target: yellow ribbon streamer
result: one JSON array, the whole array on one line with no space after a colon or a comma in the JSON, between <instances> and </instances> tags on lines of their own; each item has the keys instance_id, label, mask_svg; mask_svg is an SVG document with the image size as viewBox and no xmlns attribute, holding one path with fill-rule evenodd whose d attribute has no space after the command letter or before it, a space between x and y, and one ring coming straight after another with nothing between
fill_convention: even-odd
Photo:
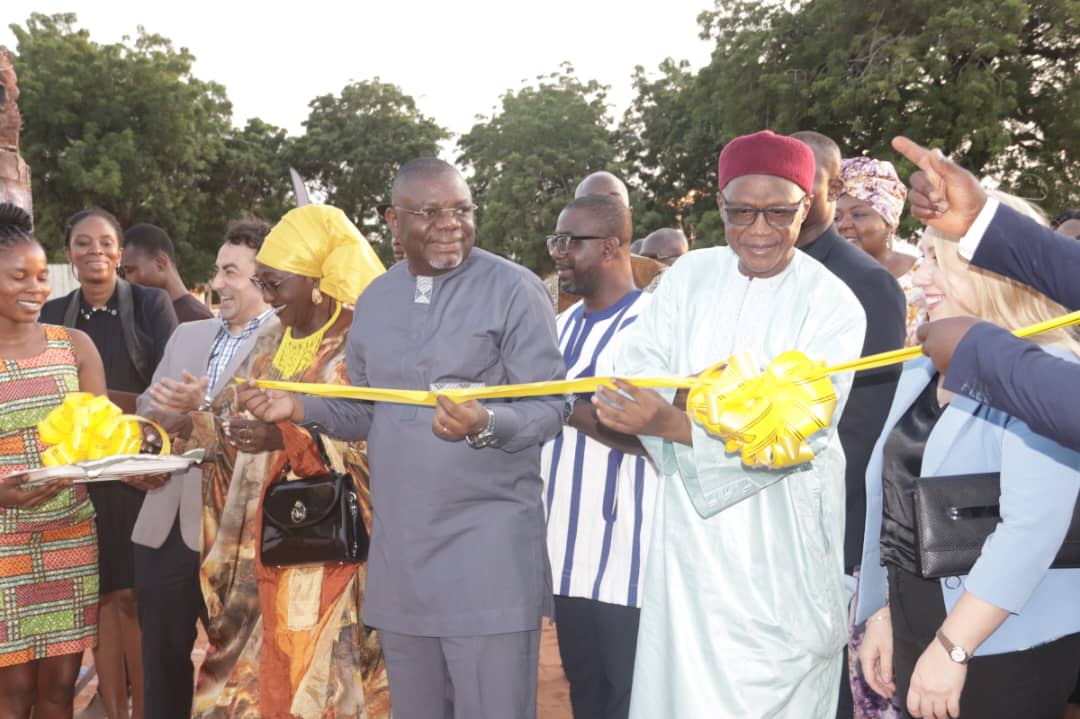
<instances>
[{"instance_id":1,"label":"yellow ribbon streamer","mask_svg":"<svg viewBox=\"0 0 1080 719\"><path fill-rule=\"evenodd\" d=\"M74 392L66 395L62 404L52 410L37 426L42 440L48 447L42 454L43 466L57 466L123 454L138 454L143 441L140 423L146 423L154 427L162 438L161 454L168 454L172 449L167 433L158 425L150 420L134 415L126 414L106 397L82 392Z\"/></svg>"},{"instance_id":2,"label":"yellow ribbon streamer","mask_svg":"<svg viewBox=\"0 0 1080 719\"><path fill-rule=\"evenodd\" d=\"M724 440L727 452L739 451L743 462L752 467L782 468L809 461L815 456L805 440L830 424L837 400L829 375L844 372L854 372L905 362L923 355L919 346L877 354L830 366L795 351L783 352L761 371L748 353L739 353L693 377L628 378L636 387L688 389L687 411L691 419L711 434ZM445 395L456 402L485 399L505 399L594 392L600 386L615 389L612 377L591 377L578 379L447 390L436 392L261 380L254 381L258 387L321 396L415 405L434 405L436 395ZM1014 335L1023 338L1080 323L1079 311L1014 331Z\"/></svg>"}]
</instances>

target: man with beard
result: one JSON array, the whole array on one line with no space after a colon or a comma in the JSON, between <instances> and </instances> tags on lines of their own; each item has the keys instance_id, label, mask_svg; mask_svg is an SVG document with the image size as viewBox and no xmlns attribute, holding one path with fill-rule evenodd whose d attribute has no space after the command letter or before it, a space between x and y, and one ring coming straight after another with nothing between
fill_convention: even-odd
<instances>
[{"instance_id":1,"label":"man with beard","mask_svg":"<svg viewBox=\"0 0 1080 719\"><path fill-rule=\"evenodd\" d=\"M548 516L548 547L553 569L559 649L576 718L623 719L628 715L643 574L658 478L636 437L612 432L599 424L588 397L568 396L562 434L542 446L541 465ZM583 298L557 317L557 327L568 378L611 375L621 333L633 323L652 297L634 286L629 253L632 225L629 209L614 195L589 195L572 201L559 215L555 233L545 238L563 291Z\"/></svg>"},{"instance_id":2,"label":"man with beard","mask_svg":"<svg viewBox=\"0 0 1080 719\"><path fill-rule=\"evenodd\" d=\"M435 408L299 396L245 387L240 397L257 417L270 422L292 419L344 440L367 440L374 514L363 621L379 630L387 664L394 717L401 719L459 716L478 718L534 717L541 617L550 616L552 593L545 538L538 445L559 432L562 401L550 398L456 403L441 395ZM432 390L560 379L566 374L555 339L554 319L541 282L527 270L476 247L471 191L457 169L441 160L424 158L408 162L397 171L386 216L407 257L374 281L357 300L346 359L353 386Z\"/></svg>"}]
</instances>

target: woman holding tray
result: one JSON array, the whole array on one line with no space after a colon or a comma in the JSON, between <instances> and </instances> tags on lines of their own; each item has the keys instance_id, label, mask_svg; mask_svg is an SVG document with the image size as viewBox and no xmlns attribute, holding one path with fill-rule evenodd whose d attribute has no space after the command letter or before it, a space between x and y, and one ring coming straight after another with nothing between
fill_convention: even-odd
<instances>
[{"instance_id":1,"label":"woman holding tray","mask_svg":"<svg viewBox=\"0 0 1080 719\"><path fill-rule=\"evenodd\" d=\"M389 715L389 693L378 635L363 625L363 589L367 562L270 566L262 564L258 543L267 486L280 477L286 461L300 477L323 471L313 438L293 424L274 425L243 418L234 385L217 394L207 412L195 412L177 431L191 437L176 448L205 447L209 452L205 470L201 578L209 618L208 633L211 646L197 680L193 714L197 719L314 716L330 719L352 717L383 718ZM281 325L261 335L239 377L345 384L345 347L352 316L351 304L370 281L384 270L371 248L341 210L311 204L289 212L267 236L259 252L252 282L262 290L264 300L276 310ZM370 532L371 508L364 445L323 439L332 468L352 475L361 511Z\"/></svg>"},{"instance_id":2,"label":"woman holding tray","mask_svg":"<svg viewBox=\"0 0 1080 719\"><path fill-rule=\"evenodd\" d=\"M96 207L73 215L65 228L65 253L81 285L69 295L51 300L42 308L41 321L79 329L90 336L103 361L109 398L126 412L134 412L134 398L146 389L177 321L170 299L163 290L130 284L118 277L117 270L120 261L122 230L114 215ZM129 686L133 719L143 719L141 638L134 586L134 552L131 534L144 498L144 490L117 481L91 485L90 494L97 516L100 574L100 611L101 637L94 657L98 678L98 694L109 719L127 719Z\"/></svg>"},{"instance_id":3,"label":"woman holding tray","mask_svg":"<svg viewBox=\"0 0 1080 719\"><path fill-rule=\"evenodd\" d=\"M45 251L31 233L31 216L11 204L0 204L0 369L0 718L55 719L72 715L75 685L84 649L93 647L97 633L98 597L98 566L94 511L84 485L73 486L70 480L52 480L33 489L20 486L24 480L9 476L40 467L44 446L35 426L71 392L80 391L101 395L107 391L101 358L89 336L78 330L38 323L38 315L50 292Z\"/></svg>"},{"instance_id":4,"label":"woman holding tray","mask_svg":"<svg viewBox=\"0 0 1080 719\"><path fill-rule=\"evenodd\" d=\"M1080 454L1033 432L1024 422L972 399L947 392L928 357L906 364L885 427L872 455L866 474L868 506L856 620L867 624L859 655L862 672L872 689L884 697L892 696L915 717L1061 718L1080 663L1080 569L1050 569L1071 521L1080 485ZM931 320L966 314L1013 329L1065 314L1064 309L1030 288L969 265L958 253L958 242L927 230L920 245L926 257L914 280L924 290ZM954 569L960 576L938 578L921 555L914 496L917 479L998 473L1000 477L1000 521L986 539L969 569ZM1077 362L1080 346L1066 330L1035 336L1047 351ZM997 193L999 200L1035 218L1035 210L1018 199ZM926 483L943 487L949 479Z\"/></svg>"}]
</instances>

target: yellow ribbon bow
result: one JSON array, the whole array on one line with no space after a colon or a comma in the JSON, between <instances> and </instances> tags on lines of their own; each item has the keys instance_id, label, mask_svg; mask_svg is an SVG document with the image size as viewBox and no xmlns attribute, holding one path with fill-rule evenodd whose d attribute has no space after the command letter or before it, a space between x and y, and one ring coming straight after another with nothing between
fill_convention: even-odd
<instances>
[{"instance_id":1,"label":"yellow ribbon bow","mask_svg":"<svg viewBox=\"0 0 1080 719\"><path fill-rule=\"evenodd\" d=\"M724 440L726 452L740 452L743 463L753 467L781 468L809 461L815 456L806 441L810 436L829 425L836 406L837 397L830 379L823 373L824 363L811 360L799 351L787 351L778 356L761 372L749 353L737 353L724 362L710 368L700 375L688 394L687 411L691 418L709 433Z\"/></svg>"},{"instance_id":2,"label":"yellow ribbon bow","mask_svg":"<svg viewBox=\"0 0 1080 719\"><path fill-rule=\"evenodd\" d=\"M144 438L139 423L147 423L155 427L162 439L161 455L169 453L170 447L168 436L160 426L142 417L126 414L106 397L83 392L73 392L66 395L62 404L55 408L37 425L42 441L49 446L41 456L43 466L57 466L123 454L138 454Z\"/></svg>"}]
</instances>

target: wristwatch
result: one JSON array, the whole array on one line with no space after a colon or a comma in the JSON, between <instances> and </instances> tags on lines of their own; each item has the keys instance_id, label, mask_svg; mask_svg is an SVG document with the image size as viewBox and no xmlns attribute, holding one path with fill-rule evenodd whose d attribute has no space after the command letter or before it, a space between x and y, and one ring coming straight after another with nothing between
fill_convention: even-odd
<instances>
[{"instance_id":1,"label":"wristwatch","mask_svg":"<svg viewBox=\"0 0 1080 719\"><path fill-rule=\"evenodd\" d=\"M486 426L480 431L472 435L466 435L465 439L468 445L474 449L478 449L490 446L494 444L496 440L494 429L495 415L491 409L485 407L484 409L488 416L488 421Z\"/></svg>"},{"instance_id":2,"label":"wristwatch","mask_svg":"<svg viewBox=\"0 0 1080 719\"><path fill-rule=\"evenodd\" d=\"M577 399L577 395L573 394L566 394L564 397L564 403L562 415L562 421L564 425L569 425L571 417L572 417Z\"/></svg>"},{"instance_id":3,"label":"wristwatch","mask_svg":"<svg viewBox=\"0 0 1080 719\"><path fill-rule=\"evenodd\" d=\"M971 654L961 647L955 644L943 633L941 629L936 630L936 637L946 650L951 660L962 665L968 663L971 658Z\"/></svg>"}]
</instances>

